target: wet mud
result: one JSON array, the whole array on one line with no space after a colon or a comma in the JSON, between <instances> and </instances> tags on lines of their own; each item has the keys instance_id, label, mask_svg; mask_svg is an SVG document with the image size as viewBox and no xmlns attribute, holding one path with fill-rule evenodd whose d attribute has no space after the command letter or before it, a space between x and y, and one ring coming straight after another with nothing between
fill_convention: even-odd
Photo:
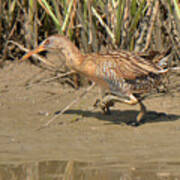
<instances>
[{"instance_id":1,"label":"wet mud","mask_svg":"<svg viewBox=\"0 0 180 180\"><path fill-rule=\"evenodd\" d=\"M118 104L113 107L112 115L102 115L99 109L91 111L92 105L98 95L98 88L96 87L67 111L51 123L48 127L37 130L51 118L52 118L54 113L62 109L81 93L85 88L75 90L56 81L45 82L44 80L50 78L50 73L35 66L29 63L10 63L0 70L0 175L0 179L54 179L71 179L104 180L115 179L131 180L171 179L175 180L180 179L180 95L178 92L171 95L160 96L148 98L144 102L148 110L148 112L144 119L144 123L137 127L127 126L127 122L134 120L139 110L139 106L130 106L122 104ZM177 77L176 81L180 81Z\"/></svg>"}]
</instances>

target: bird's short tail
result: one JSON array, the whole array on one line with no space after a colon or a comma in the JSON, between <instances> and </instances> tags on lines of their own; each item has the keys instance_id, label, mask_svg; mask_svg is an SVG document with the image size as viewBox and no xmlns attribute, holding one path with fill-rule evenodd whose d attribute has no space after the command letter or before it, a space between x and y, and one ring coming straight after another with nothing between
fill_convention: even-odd
<instances>
[{"instance_id":1,"label":"bird's short tail","mask_svg":"<svg viewBox=\"0 0 180 180\"><path fill-rule=\"evenodd\" d=\"M170 64L172 59L171 48L168 49L168 50L164 52L156 59L155 60L157 66L161 68L162 69L158 72L160 73L164 73L170 70L171 71L176 72L180 72L180 67L171 67Z\"/></svg>"},{"instance_id":2,"label":"bird's short tail","mask_svg":"<svg viewBox=\"0 0 180 180\"><path fill-rule=\"evenodd\" d=\"M158 66L164 69L165 68L167 68L171 58L171 52L172 48L168 48L167 50L161 53L160 54L160 55L153 60Z\"/></svg>"},{"instance_id":3,"label":"bird's short tail","mask_svg":"<svg viewBox=\"0 0 180 180\"><path fill-rule=\"evenodd\" d=\"M168 67L171 60L171 48L167 48L169 49L163 52L157 57L154 59L153 60L156 64L157 66L161 68L162 69L158 72L160 73L164 73L168 71L169 69Z\"/></svg>"}]
</instances>

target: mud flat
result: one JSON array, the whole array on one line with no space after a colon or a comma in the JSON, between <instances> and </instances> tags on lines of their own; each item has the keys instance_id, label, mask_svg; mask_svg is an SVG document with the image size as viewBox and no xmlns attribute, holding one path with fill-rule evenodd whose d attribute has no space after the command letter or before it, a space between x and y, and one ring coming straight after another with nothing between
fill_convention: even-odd
<instances>
[{"instance_id":1,"label":"mud flat","mask_svg":"<svg viewBox=\"0 0 180 180\"><path fill-rule=\"evenodd\" d=\"M36 179L81 179L96 180L120 179L127 180L136 179L140 180L163 179L180 179L180 96L179 92L172 95L160 96L146 99L145 103L149 111L145 118L145 123L138 127L133 127L126 125L126 122L133 120L138 112L138 106L131 107L123 104L119 104L114 107L111 116L102 115L99 110L91 111L90 109L98 93L98 88L94 89L64 114L56 119L49 127L37 131L36 129L46 122L52 117L52 113L61 109L72 101L72 100L85 89L76 90L62 85L55 81L44 83L40 83L42 79L49 78L48 72L28 63L17 64L11 63L0 70L0 175L0 179L23 179L27 178Z\"/></svg>"}]
</instances>

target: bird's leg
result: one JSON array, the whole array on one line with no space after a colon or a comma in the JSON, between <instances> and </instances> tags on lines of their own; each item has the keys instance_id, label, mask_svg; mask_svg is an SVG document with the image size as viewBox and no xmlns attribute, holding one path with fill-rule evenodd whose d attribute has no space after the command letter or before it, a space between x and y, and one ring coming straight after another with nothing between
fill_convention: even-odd
<instances>
[{"instance_id":1,"label":"bird's leg","mask_svg":"<svg viewBox=\"0 0 180 180\"><path fill-rule=\"evenodd\" d=\"M110 115L111 114L110 107L114 105L114 102L111 100L107 100L109 101L104 102L106 101L101 101L100 105L99 105L104 114ZM108 97L108 96L107 95L107 97Z\"/></svg>"},{"instance_id":2,"label":"bird's leg","mask_svg":"<svg viewBox=\"0 0 180 180\"><path fill-rule=\"evenodd\" d=\"M146 112L146 108L142 102L143 101L138 100L134 95L131 94L127 96L131 99L127 100L129 99L125 99L114 95L109 95L104 97L103 102L105 104L107 104L109 102L119 102L131 105L134 105L139 104L140 106L140 111L136 118L136 123L140 123L140 122L142 118L145 114Z\"/></svg>"},{"instance_id":3,"label":"bird's leg","mask_svg":"<svg viewBox=\"0 0 180 180\"><path fill-rule=\"evenodd\" d=\"M144 104L140 101L139 102L140 108L140 112L138 114L136 118L136 122L139 123L141 122L142 118L145 114L146 112L146 108Z\"/></svg>"},{"instance_id":4,"label":"bird's leg","mask_svg":"<svg viewBox=\"0 0 180 180\"><path fill-rule=\"evenodd\" d=\"M111 114L110 109L109 107L113 106L115 102L124 102L124 99L121 99L121 98L111 94L108 94L104 95L99 103L99 107L101 108L104 114Z\"/></svg>"},{"instance_id":5,"label":"bird's leg","mask_svg":"<svg viewBox=\"0 0 180 180\"><path fill-rule=\"evenodd\" d=\"M146 112L146 108L144 104L143 104L141 100L139 100L134 96L132 94L128 97L130 97L130 100L129 101L125 101L125 103L132 105L136 105L138 103L140 106L140 111L136 117L136 122L138 125L141 121Z\"/></svg>"},{"instance_id":6,"label":"bird's leg","mask_svg":"<svg viewBox=\"0 0 180 180\"><path fill-rule=\"evenodd\" d=\"M108 96L109 96L106 91L105 91L102 89L100 89L100 98L96 99L96 100L93 106L96 107L94 108L100 107L101 109L104 114L109 114L107 115L111 114L110 110L110 106L113 106L114 104L112 100L111 102L111 98L109 101L107 97L105 102L104 99L104 98Z\"/></svg>"},{"instance_id":7,"label":"bird's leg","mask_svg":"<svg viewBox=\"0 0 180 180\"><path fill-rule=\"evenodd\" d=\"M125 103L131 105L136 105L138 102L137 98L132 95L128 96L126 96L130 98L130 100L126 99L122 97L122 98L118 96L110 94L108 95L103 98L103 102L105 103L109 102L113 101L111 102L116 102Z\"/></svg>"},{"instance_id":8,"label":"bird's leg","mask_svg":"<svg viewBox=\"0 0 180 180\"><path fill-rule=\"evenodd\" d=\"M99 108L99 105L102 99L105 95L105 91L103 89L99 88L98 90L100 91L98 92L99 96L98 98L96 98L94 105L93 103L93 107L97 108L98 106Z\"/></svg>"}]
</instances>

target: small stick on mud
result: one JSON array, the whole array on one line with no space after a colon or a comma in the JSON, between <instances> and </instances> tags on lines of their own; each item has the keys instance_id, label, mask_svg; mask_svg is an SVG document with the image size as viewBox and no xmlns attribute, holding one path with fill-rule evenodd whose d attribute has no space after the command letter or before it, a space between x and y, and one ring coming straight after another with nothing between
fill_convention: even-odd
<instances>
[{"instance_id":1,"label":"small stick on mud","mask_svg":"<svg viewBox=\"0 0 180 180\"><path fill-rule=\"evenodd\" d=\"M62 78L66 76L73 75L71 74L77 73L75 71L72 71L64 73L54 76L56 77L52 77L39 81L41 82L37 84L41 84L52 81L53 80ZM27 86L29 88L35 85L37 83L31 83L31 84Z\"/></svg>"},{"instance_id":2,"label":"small stick on mud","mask_svg":"<svg viewBox=\"0 0 180 180\"><path fill-rule=\"evenodd\" d=\"M60 111L60 113L56 114L46 123L39 128L35 130L40 130L47 127L48 125L54 121L57 117L61 115L65 112L73 105L87 94L95 85L95 83L91 83L93 84L86 89L84 89L86 90L82 92L77 98L70 102L72 103L69 104Z\"/></svg>"}]
</instances>

